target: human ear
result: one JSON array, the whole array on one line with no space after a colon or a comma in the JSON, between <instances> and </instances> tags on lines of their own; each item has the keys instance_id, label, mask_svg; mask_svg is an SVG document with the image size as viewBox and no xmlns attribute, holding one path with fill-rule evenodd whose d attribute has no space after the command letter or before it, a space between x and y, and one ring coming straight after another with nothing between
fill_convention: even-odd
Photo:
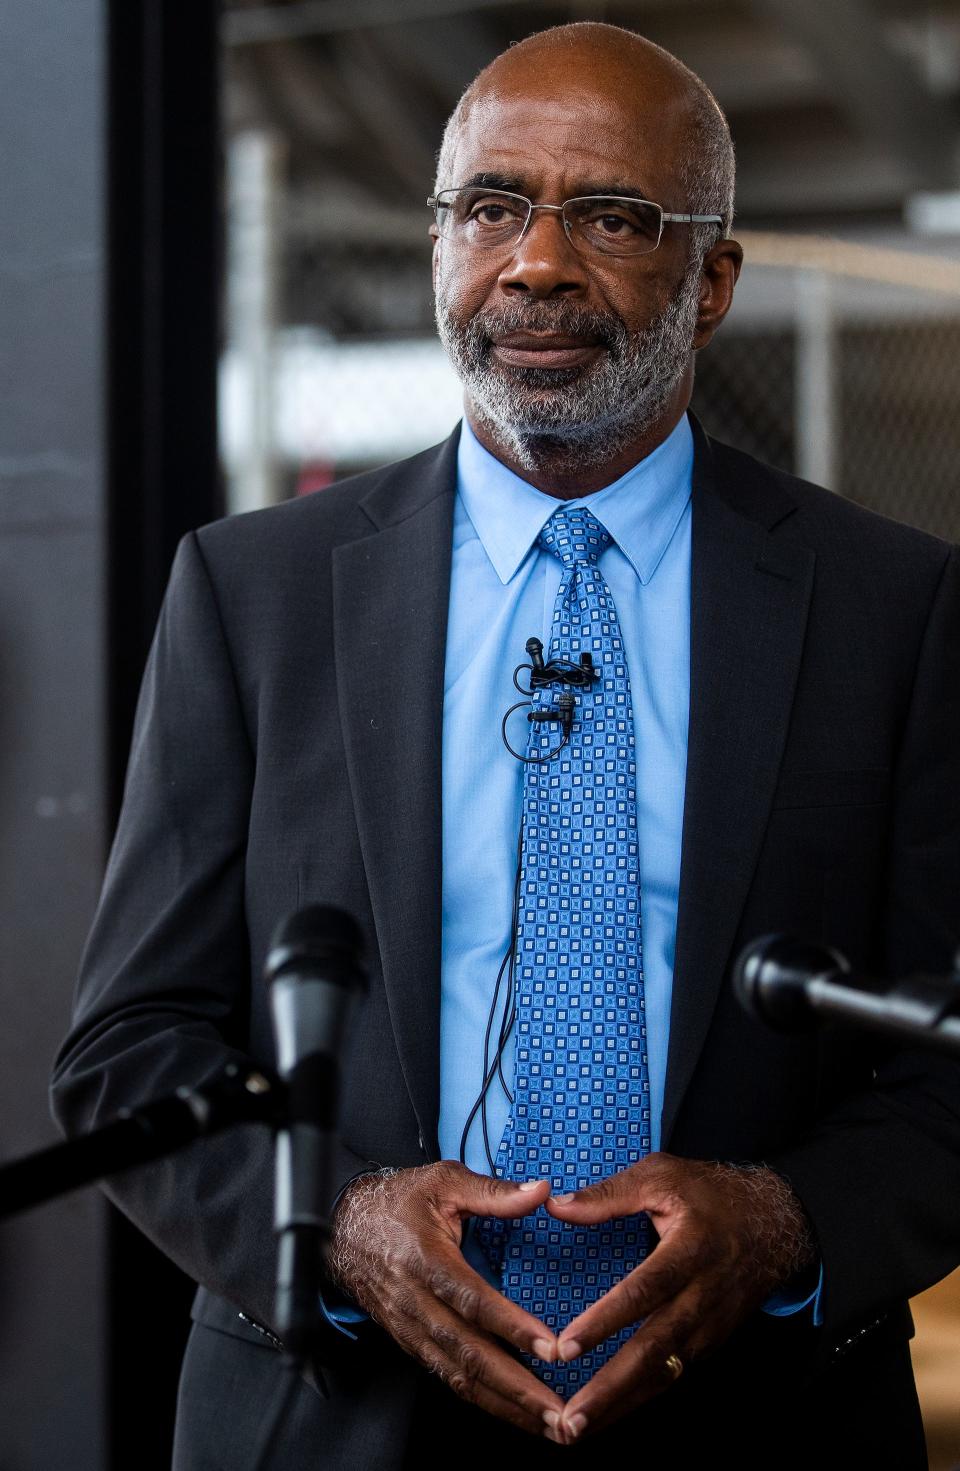
<instances>
[{"instance_id":1,"label":"human ear","mask_svg":"<svg viewBox=\"0 0 960 1471\"><path fill-rule=\"evenodd\" d=\"M429 234L433 242L432 259L432 280L434 293L436 293L439 268L440 264L440 249L441 245L439 233L436 224L430 226L429 230Z\"/></svg>"},{"instance_id":2,"label":"human ear","mask_svg":"<svg viewBox=\"0 0 960 1471\"><path fill-rule=\"evenodd\" d=\"M743 259L742 247L735 240L725 239L716 243L706 254L703 261L696 328L693 339L694 350L706 347L729 311Z\"/></svg>"}]
</instances>

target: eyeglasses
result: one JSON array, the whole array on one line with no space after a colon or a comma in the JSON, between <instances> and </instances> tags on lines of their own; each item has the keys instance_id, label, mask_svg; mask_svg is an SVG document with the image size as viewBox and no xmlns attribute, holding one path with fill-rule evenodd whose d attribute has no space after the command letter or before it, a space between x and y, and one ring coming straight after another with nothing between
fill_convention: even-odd
<instances>
[{"instance_id":1,"label":"eyeglasses","mask_svg":"<svg viewBox=\"0 0 960 1471\"><path fill-rule=\"evenodd\" d=\"M659 246L664 223L722 224L722 216L667 213L657 204L643 199L612 196L586 196L567 199L562 205L534 204L527 197L511 192L469 186L442 190L426 202L434 210L439 235L465 247L486 249L503 248L517 244L525 234L535 210L548 210L560 213L566 235L575 249L584 255L634 256L651 252Z\"/></svg>"}]
</instances>

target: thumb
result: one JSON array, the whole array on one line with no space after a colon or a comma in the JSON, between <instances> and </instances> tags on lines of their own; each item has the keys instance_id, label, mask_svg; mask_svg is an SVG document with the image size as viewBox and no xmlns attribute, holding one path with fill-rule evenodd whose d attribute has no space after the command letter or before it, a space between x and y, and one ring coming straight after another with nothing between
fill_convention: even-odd
<instances>
[{"instance_id":1,"label":"thumb","mask_svg":"<svg viewBox=\"0 0 960 1471\"><path fill-rule=\"evenodd\" d=\"M586 1225L599 1223L634 1214L641 1209L642 1181L633 1173L635 1166L626 1170L607 1177L571 1193L550 1197L546 1202L547 1212L557 1218Z\"/></svg>"},{"instance_id":2,"label":"thumb","mask_svg":"<svg viewBox=\"0 0 960 1471\"><path fill-rule=\"evenodd\" d=\"M550 1192L550 1182L548 1178L518 1181L495 1178L464 1168L453 1183L451 1203L464 1215L487 1215L507 1218L525 1215L534 1211L546 1201Z\"/></svg>"}]
</instances>

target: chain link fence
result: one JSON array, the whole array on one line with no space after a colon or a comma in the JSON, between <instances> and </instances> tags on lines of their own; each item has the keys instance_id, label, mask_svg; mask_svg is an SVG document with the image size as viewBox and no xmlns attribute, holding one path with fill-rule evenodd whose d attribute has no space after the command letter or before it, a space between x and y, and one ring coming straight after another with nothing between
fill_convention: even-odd
<instances>
[{"instance_id":1,"label":"chain link fence","mask_svg":"<svg viewBox=\"0 0 960 1471\"><path fill-rule=\"evenodd\" d=\"M956 542L960 539L960 268L952 260L806 237L744 234L743 314L733 312L712 346L699 357L694 405L710 433L788 471L808 476L873 510Z\"/></svg>"}]
</instances>

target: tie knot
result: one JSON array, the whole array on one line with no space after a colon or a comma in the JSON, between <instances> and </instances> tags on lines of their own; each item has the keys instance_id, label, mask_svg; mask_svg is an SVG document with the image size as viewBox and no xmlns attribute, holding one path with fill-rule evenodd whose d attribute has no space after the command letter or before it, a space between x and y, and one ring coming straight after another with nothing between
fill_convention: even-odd
<instances>
[{"instance_id":1,"label":"tie knot","mask_svg":"<svg viewBox=\"0 0 960 1471\"><path fill-rule=\"evenodd\" d=\"M601 524L589 509L582 507L569 508L561 506L552 515L538 536L538 544L558 558L566 568L579 563L596 564L600 555L612 541L611 535Z\"/></svg>"}]
</instances>

